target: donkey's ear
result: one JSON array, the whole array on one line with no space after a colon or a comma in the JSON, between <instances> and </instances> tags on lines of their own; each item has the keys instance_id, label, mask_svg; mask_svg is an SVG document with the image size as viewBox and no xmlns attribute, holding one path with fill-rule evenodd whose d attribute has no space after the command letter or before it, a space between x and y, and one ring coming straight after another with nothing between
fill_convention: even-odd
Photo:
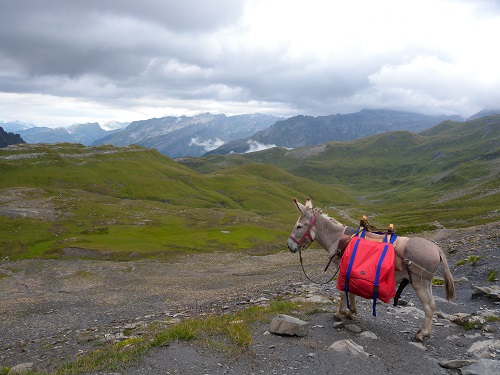
<instances>
[{"instance_id":1,"label":"donkey's ear","mask_svg":"<svg viewBox=\"0 0 500 375\"><path fill-rule=\"evenodd\" d=\"M312 201L309 196L308 198L307 196L305 206L307 209L311 209L313 208Z\"/></svg>"},{"instance_id":2,"label":"donkey's ear","mask_svg":"<svg viewBox=\"0 0 500 375\"><path fill-rule=\"evenodd\" d=\"M296 198L293 198L293 200L296 205L298 209L301 213L302 215L306 215L307 211L307 210L306 206L302 205Z\"/></svg>"}]
</instances>

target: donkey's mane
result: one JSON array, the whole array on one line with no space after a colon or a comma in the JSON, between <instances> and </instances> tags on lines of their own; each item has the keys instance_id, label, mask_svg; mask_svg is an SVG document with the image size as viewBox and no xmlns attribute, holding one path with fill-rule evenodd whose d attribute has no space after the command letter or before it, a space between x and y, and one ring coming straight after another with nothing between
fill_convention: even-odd
<instances>
[{"instance_id":1,"label":"donkey's mane","mask_svg":"<svg viewBox=\"0 0 500 375\"><path fill-rule=\"evenodd\" d=\"M334 223L342 226L343 224L339 222L339 221L325 213L319 208L314 208L313 211L321 215Z\"/></svg>"}]
</instances>

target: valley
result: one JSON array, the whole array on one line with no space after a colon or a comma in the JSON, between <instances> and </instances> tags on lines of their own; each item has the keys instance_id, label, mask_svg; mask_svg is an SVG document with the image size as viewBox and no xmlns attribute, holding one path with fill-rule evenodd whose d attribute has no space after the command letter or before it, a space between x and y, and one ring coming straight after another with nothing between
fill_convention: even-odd
<instances>
[{"instance_id":1,"label":"valley","mask_svg":"<svg viewBox=\"0 0 500 375\"><path fill-rule=\"evenodd\" d=\"M498 309L495 300L473 293L476 287L498 287L499 189L500 115L463 122L445 122L421 133L392 131L355 140L289 149L279 147L247 154L211 155L171 159L153 149L134 145L123 147L108 145L92 146L70 143L44 144L20 144L0 149L0 327L0 370L26 364L32 373L105 373L142 374L149 369L236 374L257 370L299 373L309 367L320 373L346 370L326 348L338 337L360 342L360 337L345 328L334 328L330 316L339 299L333 285L318 288L305 282L298 260L286 249L286 240L298 215L291 199L310 196L323 211L346 225L356 225L364 213L379 228L394 222L397 234L424 236L437 242L446 252L457 284L458 300L452 304L444 303L438 284L434 287L440 313L433 337L420 348L410 344L418 321L418 300L410 289L404 296L416 317L403 315L399 308L384 307L377 323L369 319L368 305L361 303L362 315L354 324L375 333L379 341L362 341L367 353L378 353L357 365L381 374L406 369L426 352L424 366L429 373L452 374L438 365L439 360L468 359L478 361L466 348L493 339L498 331ZM269 317L251 325L251 342L238 354L228 355L219 341L208 348L205 339L178 340L144 349L150 330L173 327L185 321L242 313L247 309L291 303L293 299L318 294L329 303L306 304L301 314L297 305L291 309L316 326L305 340L262 335L268 330ZM486 331L486 321L471 332L449 320L452 314L466 314L480 318L485 311L493 315ZM113 357L129 347L133 353L131 361ZM381 341L394 349L389 355L379 350ZM95 358L99 352L109 356L104 366ZM318 269L323 267L323 257L307 265ZM92 370L83 369L79 361L86 361ZM172 367L163 358L179 361ZM403 325L395 329L393 318ZM276 354L268 367L266 359Z\"/></svg>"}]
</instances>

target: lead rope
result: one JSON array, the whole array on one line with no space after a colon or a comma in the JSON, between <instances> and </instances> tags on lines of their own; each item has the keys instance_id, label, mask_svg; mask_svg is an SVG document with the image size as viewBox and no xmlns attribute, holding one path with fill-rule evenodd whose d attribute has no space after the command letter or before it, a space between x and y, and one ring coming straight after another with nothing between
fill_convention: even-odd
<instances>
[{"instance_id":1,"label":"lead rope","mask_svg":"<svg viewBox=\"0 0 500 375\"><path fill-rule=\"evenodd\" d=\"M326 284L332 281L337 275L339 271L340 267L338 267L336 271L332 277L329 280L320 282L312 279L309 276L305 270L303 263L302 252L302 250L299 250L300 263L304 274L306 278L310 281L315 284L322 285ZM325 266L324 273L327 270L332 260L337 254L338 253L336 253L329 257L329 260L326 267Z\"/></svg>"},{"instance_id":2,"label":"lead rope","mask_svg":"<svg viewBox=\"0 0 500 375\"><path fill-rule=\"evenodd\" d=\"M316 284L323 285L328 283L334 280L338 273L340 269L340 261L335 273L334 274L328 281L322 282L318 282L314 280L311 279L307 274L304 267L303 262L302 253L302 249L299 250L300 263L304 274L308 280ZM350 236L350 237L343 249L344 250L338 249L337 249L335 253L330 256L327 264L323 272L326 272L330 265L333 259L333 258L337 257L341 258L350 241L351 241L353 237L357 236L360 232L359 230L358 232Z\"/></svg>"},{"instance_id":3,"label":"lead rope","mask_svg":"<svg viewBox=\"0 0 500 375\"><path fill-rule=\"evenodd\" d=\"M322 285L327 284L332 281L336 277L340 270L340 262L335 272L331 278L327 281L317 281L310 278L306 271L304 267L304 262L302 259L302 248L300 248L299 251L300 265L305 276L307 280L308 280L314 284ZM338 248L333 254L328 257L328 262L323 272L327 272L326 271L332 262L333 258L337 257L341 258L345 250L351 241L354 237L358 236L361 231L359 228L358 231L351 236L342 250ZM344 230L345 232L345 227Z\"/></svg>"}]
</instances>

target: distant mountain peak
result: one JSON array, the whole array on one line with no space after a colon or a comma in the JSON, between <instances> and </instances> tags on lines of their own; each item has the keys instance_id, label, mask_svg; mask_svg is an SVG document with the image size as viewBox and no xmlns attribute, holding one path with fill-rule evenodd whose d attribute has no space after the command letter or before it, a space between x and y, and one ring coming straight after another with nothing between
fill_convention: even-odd
<instances>
[{"instance_id":1,"label":"distant mountain peak","mask_svg":"<svg viewBox=\"0 0 500 375\"><path fill-rule=\"evenodd\" d=\"M11 132L8 132L4 131L3 127L0 126L0 148L2 148L6 147L10 145L25 143L25 142L21 137L19 134L15 134Z\"/></svg>"},{"instance_id":2,"label":"distant mountain peak","mask_svg":"<svg viewBox=\"0 0 500 375\"><path fill-rule=\"evenodd\" d=\"M473 115L466 120L472 120L481 118L487 116L500 114L500 109L484 109L479 112Z\"/></svg>"},{"instance_id":3,"label":"distant mountain peak","mask_svg":"<svg viewBox=\"0 0 500 375\"><path fill-rule=\"evenodd\" d=\"M129 122L109 121L105 122L101 125L101 128L107 131L109 131L121 129L125 128L131 123Z\"/></svg>"},{"instance_id":4,"label":"distant mountain peak","mask_svg":"<svg viewBox=\"0 0 500 375\"><path fill-rule=\"evenodd\" d=\"M3 131L12 132L18 132L19 130L23 130L28 129L34 127L36 127L36 125L28 123L25 123L18 120L13 120L15 121L0 121L0 126L5 130Z\"/></svg>"}]
</instances>

